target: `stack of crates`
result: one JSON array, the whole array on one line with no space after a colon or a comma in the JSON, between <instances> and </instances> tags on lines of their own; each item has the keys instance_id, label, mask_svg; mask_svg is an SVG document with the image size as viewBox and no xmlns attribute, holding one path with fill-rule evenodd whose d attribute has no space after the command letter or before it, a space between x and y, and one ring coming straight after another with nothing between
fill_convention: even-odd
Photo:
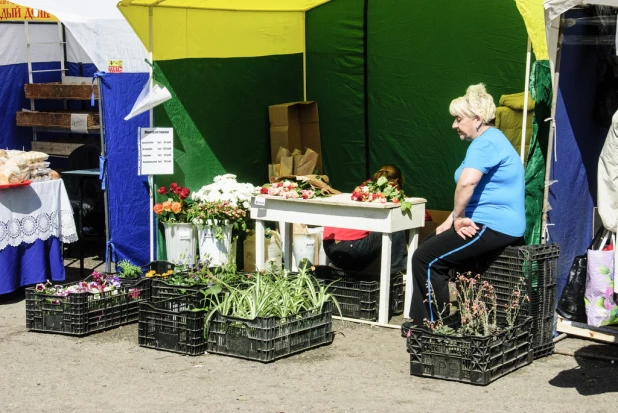
<instances>
[{"instance_id":1,"label":"stack of crates","mask_svg":"<svg viewBox=\"0 0 618 413\"><path fill-rule=\"evenodd\" d=\"M341 316L372 321L377 321L379 309L380 283L380 275L338 269L327 266L315 266L315 277L321 284L330 286L329 291L336 299L341 310ZM401 273L391 274L389 302L389 316L402 314L404 309L404 288L403 277Z\"/></svg>"},{"instance_id":2,"label":"stack of crates","mask_svg":"<svg viewBox=\"0 0 618 413\"><path fill-rule=\"evenodd\" d=\"M512 293L518 284L522 285L522 294L527 294L529 301L523 301L520 314L533 317L532 327L534 359L543 357L554 353L554 344L553 339L556 292L557 265L560 249L557 244L545 244L514 247L508 247L491 263L487 269L481 272L481 280L489 282L495 289L498 307L498 322L505 321L505 315L504 308L513 300Z\"/></svg>"}]
</instances>

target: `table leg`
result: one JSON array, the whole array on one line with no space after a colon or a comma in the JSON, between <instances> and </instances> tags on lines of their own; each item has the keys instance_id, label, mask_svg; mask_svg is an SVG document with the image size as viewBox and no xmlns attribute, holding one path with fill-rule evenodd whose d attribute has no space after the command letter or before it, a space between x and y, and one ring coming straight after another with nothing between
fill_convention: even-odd
<instances>
[{"instance_id":1,"label":"table leg","mask_svg":"<svg viewBox=\"0 0 618 413\"><path fill-rule=\"evenodd\" d=\"M83 273L84 269L84 259L83 236L83 193L82 188L83 182L83 178L80 177L78 186L79 198L79 215L78 219L79 231L79 244L80 266L80 278L83 279L84 277Z\"/></svg>"},{"instance_id":2,"label":"table leg","mask_svg":"<svg viewBox=\"0 0 618 413\"><path fill-rule=\"evenodd\" d=\"M390 289L390 279L391 257L392 235L391 233L382 233L382 251L381 260L380 283L380 298L378 318L378 323L387 324L389 319Z\"/></svg>"},{"instance_id":3,"label":"table leg","mask_svg":"<svg viewBox=\"0 0 618 413\"><path fill-rule=\"evenodd\" d=\"M281 233L282 245L284 261L284 269L288 271L292 271L292 258L291 254L292 228L291 224L281 221L283 222L279 222L279 226Z\"/></svg>"},{"instance_id":4,"label":"table leg","mask_svg":"<svg viewBox=\"0 0 618 413\"><path fill-rule=\"evenodd\" d=\"M409 311L411 304L412 296L413 292L412 257L418 245L419 239L419 232L418 228L414 228L409 230L409 242L408 251L407 266L405 280L405 289L404 312L404 318L409 318Z\"/></svg>"},{"instance_id":5,"label":"table leg","mask_svg":"<svg viewBox=\"0 0 618 413\"><path fill-rule=\"evenodd\" d=\"M264 223L260 220L255 220L255 234L256 238L255 242L256 254L256 269L260 270L264 269L265 260L264 253Z\"/></svg>"}]
</instances>

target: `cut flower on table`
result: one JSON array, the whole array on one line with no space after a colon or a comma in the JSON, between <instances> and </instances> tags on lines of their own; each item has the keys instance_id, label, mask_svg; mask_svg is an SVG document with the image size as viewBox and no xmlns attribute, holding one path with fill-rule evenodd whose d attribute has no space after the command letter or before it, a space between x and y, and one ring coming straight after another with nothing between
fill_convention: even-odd
<instances>
[{"instance_id":1,"label":"cut flower on table","mask_svg":"<svg viewBox=\"0 0 618 413\"><path fill-rule=\"evenodd\" d=\"M271 182L264 185L260 190L260 194L281 197L285 199L311 199L321 197L326 197L340 192L332 188L328 184L328 177L324 175L302 175L297 176L287 176L275 178L271 178Z\"/></svg>"},{"instance_id":2,"label":"cut flower on table","mask_svg":"<svg viewBox=\"0 0 618 413\"><path fill-rule=\"evenodd\" d=\"M352 200L362 202L372 202L383 203L392 202L401 206L402 213L407 214L411 208L411 203L407 201L403 190L389 181L386 177L381 177L376 181L368 180L353 190L351 197Z\"/></svg>"}]
</instances>

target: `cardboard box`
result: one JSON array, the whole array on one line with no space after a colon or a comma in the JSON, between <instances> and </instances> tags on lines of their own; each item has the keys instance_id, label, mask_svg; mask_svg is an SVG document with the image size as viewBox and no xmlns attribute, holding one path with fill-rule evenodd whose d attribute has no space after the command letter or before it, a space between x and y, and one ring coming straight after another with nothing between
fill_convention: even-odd
<instances>
[{"instance_id":1,"label":"cardboard box","mask_svg":"<svg viewBox=\"0 0 618 413\"><path fill-rule=\"evenodd\" d=\"M318 107L317 102L311 101L304 101L302 102L293 102L269 106L271 160L272 164L276 163L276 157L280 147L286 148L292 153L296 149L304 153L306 148L310 148L319 155L317 165L318 173L322 174L321 145L319 123Z\"/></svg>"},{"instance_id":2,"label":"cardboard box","mask_svg":"<svg viewBox=\"0 0 618 413\"><path fill-rule=\"evenodd\" d=\"M432 218L432 221L426 221L424 227L419 228L419 242L421 242L429 235L434 232L435 232L436 228L444 222L453 211L430 210L426 210Z\"/></svg>"}]
</instances>

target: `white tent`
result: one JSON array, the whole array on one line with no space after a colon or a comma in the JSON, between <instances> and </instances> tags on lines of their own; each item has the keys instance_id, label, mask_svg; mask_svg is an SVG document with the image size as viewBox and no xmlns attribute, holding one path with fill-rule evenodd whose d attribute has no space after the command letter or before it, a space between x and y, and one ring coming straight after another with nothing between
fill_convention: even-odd
<instances>
[{"instance_id":1,"label":"white tent","mask_svg":"<svg viewBox=\"0 0 618 413\"><path fill-rule=\"evenodd\" d=\"M545 18L547 45L550 63L552 72L555 70L557 55L559 32L560 15L573 8L578 6L589 5L604 5L614 7L618 7L618 0L546 0L543 4L545 11Z\"/></svg>"},{"instance_id":2,"label":"white tent","mask_svg":"<svg viewBox=\"0 0 618 413\"><path fill-rule=\"evenodd\" d=\"M96 1L82 0L15 0L13 3L45 11L54 15L64 24L100 71L107 71L109 60L122 60L124 72L149 72L149 67L144 60L149 56L141 41L117 8L117 0L100 0Z\"/></svg>"}]
</instances>

